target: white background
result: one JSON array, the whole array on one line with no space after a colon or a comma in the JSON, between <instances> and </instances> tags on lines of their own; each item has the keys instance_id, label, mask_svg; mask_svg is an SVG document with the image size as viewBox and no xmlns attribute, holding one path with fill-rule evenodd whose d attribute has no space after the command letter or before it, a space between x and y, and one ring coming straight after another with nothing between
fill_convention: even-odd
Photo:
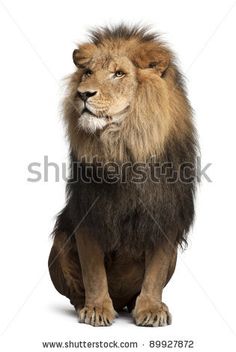
<instances>
[{"instance_id":1,"label":"white background","mask_svg":"<svg viewBox=\"0 0 236 352\"><path fill-rule=\"evenodd\" d=\"M235 351L236 346L235 265L235 175L236 119L235 96L236 68L235 32L236 28L236 3L232 1L147 0L138 2L133 0L82 0L48 0L32 1L2 0L0 4L0 106L1 126L0 130L1 154L1 247L0 266L1 270L0 309L1 351L42 351L41 341L116 340L139 341L140 351L148 351L148 340L163 339L194 339L196 352L215 351ZM71 56L76 42L86 39L86 30L92 26L119 22L152 24L154 29L160 31L178 54L182 69L186 75L190 99L195 110L195 117L199 133L203 164L211 162L208 173L213 183L203 181L198 193L195 225L190 237L189 249L180 255L175 275L165 290L164 299L173 314L173 325L165 328L144 328L136 327L129 316L121 316L110 328L96 328L78 323L72 307L65 297L59 295L51 284L47 270L47 259L51 244L49 236L54 223L54 216L64 205L64 181L55 182L52 168L48 182L26 182L29 175L27 167L30 162L43 162L43 156L48 155L50 161L61 163L66 161L68 152L60 115L60 102L63 95L63 83L62 78L74 70Z\"/></svg>"}]
</instances>

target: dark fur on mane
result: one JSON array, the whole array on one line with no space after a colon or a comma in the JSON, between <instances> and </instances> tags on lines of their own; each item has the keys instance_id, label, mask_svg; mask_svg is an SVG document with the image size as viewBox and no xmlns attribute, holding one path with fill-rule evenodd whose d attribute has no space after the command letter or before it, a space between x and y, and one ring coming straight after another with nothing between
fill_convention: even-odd
<instances>
[{"instance_id":1,"label":"dark fur on mane","mask_svg":"<svg viewBox=\"0 0 236 352\"><path fill-rule=\"evenodd\" d=\"M188 175L192 180L186 183L178 182L171 184L166 183L166 175L160 178L160 184L154 184L151 180L141 184L124 183L108 184L106 182L98 184L94 182L87 184L80 181L78 174L78 169L87 174L83 162L78 162L72 152L71 157L71 177L67 185L67 204L57 218L54 234L64 232L73 240L72 234L79 223L88 228L106 253L124 248L135 257L140 255L144 249L160 244L167 239L175 245L187 245L187 235L193 222L194 216L195 170L190 171ZM182 142L174 138L167 145L164 153L158 160L163 163L172 162L174 166L168 171L170 176L174 172L181 174L177 166L183 162L190 162L193 166L195 162L195 140L191 137ZM96 164L90 174L97 175ZM104 178L109 176L104 169ZM95 205L90 209L91 204Z\"/></svg>"},{"instance_id":2,"label":"dark fur on mane","mask_svg":"<svg viewBox=\"0 0 236 352\"><path fill-rule=\"evenodd\" d=\"M90 31L90 38L94 44L98 45L100 44L105 40L110 40L123 39L128 40L132 38L137 38L141 41L144 42L156 40L159 36L158 34L151 32L149 27L147 26L140 27L136 26L128 26L124 24L122 24L115 26L101 27Z\"/></svg>"}]
</instances>

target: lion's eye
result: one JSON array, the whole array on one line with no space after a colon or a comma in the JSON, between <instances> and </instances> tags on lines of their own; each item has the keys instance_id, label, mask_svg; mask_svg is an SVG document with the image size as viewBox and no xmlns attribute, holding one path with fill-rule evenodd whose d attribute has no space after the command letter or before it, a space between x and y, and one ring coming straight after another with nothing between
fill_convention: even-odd
<instances>
[{"instance_id":1,"label":"lion's eye","mask_svg":"<svg viewBox=\"0 0 236 352\"><path fill-rule=\"evenodd\" d=\"M123 71L119 70L117 70L114 75L115 77L119 78L124 76L125 74Z\"/></svg>"},{"instance_id":2,"label":"lion's eye","mask_svg":"<svg viewBox=\"0 0 236 352\"><path fill-rule=\"evenodd\" d=\"M85 70L83 75L86 77L90 77L92 75L92 71L89 69L87 69Z\"/></svg>"},{"instance_id":3,"label":"lion's eye","mask_svg":"<svg viewBox=\"0 0 236 352\"><path fill-rule=\"evenodd\" d=\"M149 68L156 68L157 66L157 62L150 62L149 64Z\"/></svg>"}]
</instances>

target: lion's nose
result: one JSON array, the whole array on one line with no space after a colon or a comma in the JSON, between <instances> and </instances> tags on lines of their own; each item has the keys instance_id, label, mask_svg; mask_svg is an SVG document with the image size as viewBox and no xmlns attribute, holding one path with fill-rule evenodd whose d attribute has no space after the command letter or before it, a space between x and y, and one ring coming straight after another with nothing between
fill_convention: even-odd
<instances>
[{"instance_id":1,"label":"lion's nose","mask_svg":"<svg viewBox=\"0 0 236 352\"><path fill-rule=\"evenodd\" d=\"M96 95L97 91L86 91L84 92L78 91L78 94L80 98L84 101L86 101L88 98L93 96Z\"/></svg>"}]
</instances>

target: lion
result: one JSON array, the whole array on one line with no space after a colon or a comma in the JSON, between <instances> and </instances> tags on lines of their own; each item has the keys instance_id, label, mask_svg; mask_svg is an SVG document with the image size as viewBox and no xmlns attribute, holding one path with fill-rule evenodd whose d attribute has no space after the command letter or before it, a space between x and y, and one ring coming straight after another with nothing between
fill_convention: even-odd
<instances>
[{"instance_id":1,"label":"lion","mask_svg":"<svg viewBox=\"0 0 236 352\"><path fill-rule=\"evenodd\" d=\"M195 171L197 143L192 110L188 100L183 77L177 66L174 54L158 35L143 27L120 25L115 27L103 27L90 31L90 40L73 51L73 59L76 69L69 79L68 90L64 103L64 117L70 149L70 176L67 183L67 198L66 205L57 218L53 233L54 241L49 258L49 272L55 288L70 300L76 311L80 322L96 326L110 326L119 312L126 308L132 314L135 324L142 326L163 326L171 324L171 315L167 306L162 299L163 290L174 273L178 247L187 243L187 235L194 219Z\"/></svg>"}]
</instances>

